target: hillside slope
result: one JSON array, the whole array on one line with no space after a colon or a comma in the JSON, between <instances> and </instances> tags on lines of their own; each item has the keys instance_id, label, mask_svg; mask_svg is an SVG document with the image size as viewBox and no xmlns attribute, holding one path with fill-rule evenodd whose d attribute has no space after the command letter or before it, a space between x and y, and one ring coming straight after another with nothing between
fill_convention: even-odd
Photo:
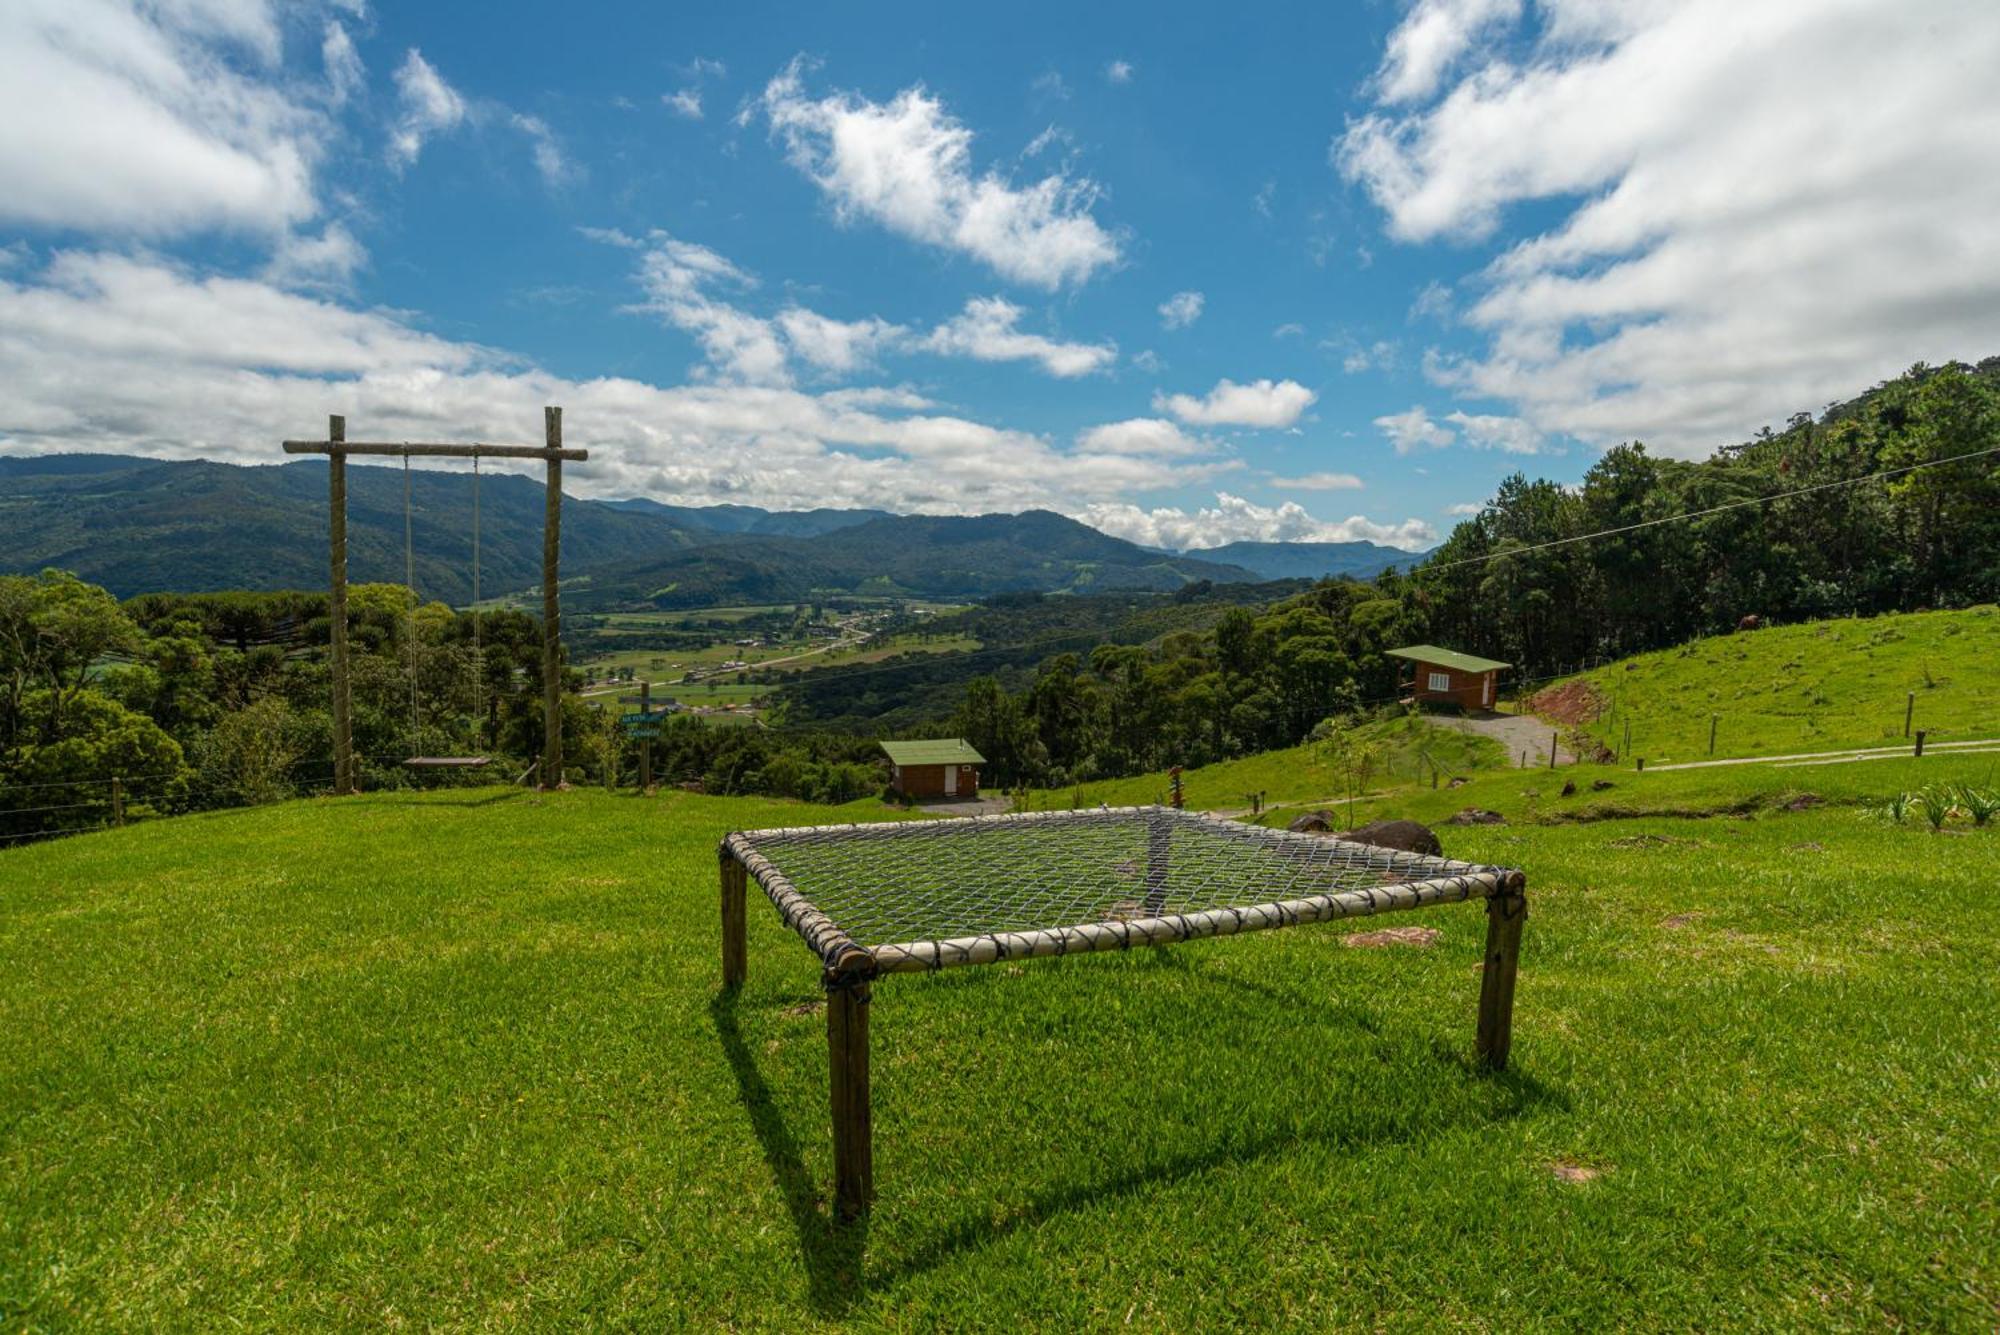
<instances>
[{"instance_id":1,"label":"hillside slope","mask_svg":"<svg viewBox=\"0 0 2000 1335\"><path fill-rule=\"evenodd\" d=\"M1993 830L1942 838L1835 808L1742 821L1646 820L1445 830L1448 853L1527 869L1530 899L1510 1072L1494 1079L1468 1070L1486 915L1470 904L1392 916L1440 934L1428 947L1342 948L1383 919L885 981L873 993L877 1207L865 1228L830 1224L826 1035L817 960L753 893L746 986L717 988L715 842L731 829L870 817L780 803L489 790L320 801L166 821L0 854L0 1324L28 1329L421 1327L1048 1328L1227 1329L1260 1312L1305 1329L1700 1326L1985 1328L2000 1264L1990 1218L1995 1161L1986 1019L2000 1006L2000 921L1990 893ZM1851 1059L1829 1060L1828 1035L1852 1036Z\"/></svg>"},{"instance_id":2,"label":"hillside slope","mask_svg":"<svg viewBox=\"0 0 2000 1335\"><path fill-rule=\"evenodd\" d=\"M1644 654L1554 684L1529 699L1530 708L1555 722L1580 726L1612 750L1656 764L1707 758L1711 719L1715 719L1716 757L1780 754L1901 741L1912 694L1914 724L1935 739L2000 737L2000 610L1984 605L1964 610L1901 614L1773 627L1698 640L1679 648Z\"/></svg>"},{"instance_id":3,"label":"hillside slope","mask_svg":"<svg viewBox=\"0 0 2000 1335\"><path fill-rule=\"evenodd\" d=\"M831 591L965 598L1009 592L1105 589L1174 590L1194 580L1252 582L1256 576L1240 567L1154 553L1050 511L972 516L892 516L845 527L810 538L746 534L729 535L665 558L633 562L595 572L580 604L595 607L649 605L662 608L697 606L712 602L764 602L800 599Z\"/></svg>"},{"instance_id":4,"label":"hillside slope","mask_svg":"<svg viewBox=\"0 0 2000 1335\"><path fill-rule=\"evenodd\" d=\"M322 459L259 467L114 456L69 456L0 459L0 571L31 571L55 565L125 597L141 593L325 588L328 578L326 465ZM410 474L417 587L424 596L460 604L471 597L472 487L469 469L418 470ZM539 585L545 488L536 479L489 472L480 487L482 593L490 595ZM355 464L348 471L349 577L357 582L404 580L403 471L398 467ZM570 497L563 510L564 575L568 578L595 564L688 546L695 538L663 517Z\"/></svg>"},{"instance_id":5,"label":"hillside slope","mask_svg":"<svg viewBox=\"0 0 2000 1335\"><path fill-rule=\"evenodd\" d=\"M1365 541L1337 542L1277 542L1239 541L1212 548L1186 550L1181 554L1192 558L1241 566L1268 580L1291 579L1318 579L1331 576L1371 577L1391 567L1408 571L1424 559L1424 555Z\"/></svg>"}]
</instances>

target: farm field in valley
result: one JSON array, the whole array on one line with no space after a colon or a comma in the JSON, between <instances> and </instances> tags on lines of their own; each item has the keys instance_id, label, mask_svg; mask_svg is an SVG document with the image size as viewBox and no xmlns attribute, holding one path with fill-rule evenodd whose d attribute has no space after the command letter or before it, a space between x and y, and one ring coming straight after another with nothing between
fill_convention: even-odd
<instances>
[{"instance_id":1,"label":"farm field in valley","mask_svg":"<svg viewBox=\"0 0 2000 1335\"><path fill-rule=\"evenodd\" d=\"M1502 810L1507 825L1441 828L1449 855L1527 868L1530 901L1510 1072L1483 1077L1468 1066L1484 922L1473 905L1398 917L1442 932L1430 948L1341 949L1367 922L884 981L874 1003L878 1206L864 1227L829 1225L825 1045L814 959L753 890L749 984L731 1003L718 998L714 843L726 829L890 815L873 800L833 810L749 799L472 790L311 801L170 820L0 854L0 1298L9 1325L712 1324L782 1331L840 1326L1213 1325L1259 1319L1318 1325L1984 1327L2000 1297L2000 1249L1990 1225L1994 1066L1984 1028L2000 1003L2000 906L1989 892L1996 830L1888 823L1869 808L1892 788L1992 778L1990 758L1927 759L1812 772L1820 805L1784 810L1798 777L1759 767L1645 777L1580 766L1617 786L1560 799L1549 775L1499 771L1375 804L1433 819L1466 804ZM1235 802L1198 782L1197 806Z\"/></svg>"}]
</instances>

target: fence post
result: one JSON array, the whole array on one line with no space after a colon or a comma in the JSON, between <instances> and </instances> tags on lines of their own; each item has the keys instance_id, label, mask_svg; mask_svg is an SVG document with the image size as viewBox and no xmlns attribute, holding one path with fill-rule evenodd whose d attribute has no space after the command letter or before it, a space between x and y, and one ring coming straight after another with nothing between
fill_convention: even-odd
<instances>
[{"instance_id":1,"label":"fence post","mask_svg":"<svg viewBox=\"0 0 2000 1335\"><path fill-rule=\"evenodd\" d=\"M122 779L115 776L110 780L112 816L114 826L121 827L125 824Z\"/></svg>"},{"instance_id":2,"label":"fence post","mask_svg":"<svg viewBox=\"0 0 2000 1335\"><path fill-rule=\"evenodd\" d=\"M1714 756L1719 719L1719 715L1711 715L1711 728L1708 749L1709 756Z\"/></svg>"},{"instance_id":3,"label":"fence post","mask_svg":"<svg viewBox=\"0 0 2000 1335\"><path fill-rule=\"evenodd\" d=\"M1914 692L1909 692L1906 698L1906 711L1904 735L1908 739L1911 735L1914 707Z\"/></svg>"},{"instance_id":4,"label":"fence post","mask_svg":"<svg viewBox=\"0 0 2000 1335\"><path fill-rule=\"evenodd\" d=\"M1636 772L1643 773L1645 762L1644 757L1638 757L1636 764Z\"/></svg>"},{"instance_id":5,"label":"fence post","mask_svg":"<svg viewBox=\"0 0 2000 1335\"><path fill-rule=\"evenodd\" d=\"M1549 766L1552 769L1556 769L1559 737L1559 732L1552 732Z\"/></svg>"},{"instance_id":6,"label":"fence post","mask_svg":"<svg viewBox=\"0 0 2000 1335\"><path fill-rule=\"evenodd\" d=\"M1630 754L1631 722L1628 714L1623 721L1623 742L1622 753Z\"/></svg>"},{"instance_id":7,"label":"fence post","mask_svg":"<svg viewBox=\"0 0 2000 1335\"><path fill-rule=\"evenodd\" d=\"M1926 734L1926 730L1916 730L1914 736L1915 743L1913 756L1920 758L1923 754Z\"/></svg>"}]
</instances>

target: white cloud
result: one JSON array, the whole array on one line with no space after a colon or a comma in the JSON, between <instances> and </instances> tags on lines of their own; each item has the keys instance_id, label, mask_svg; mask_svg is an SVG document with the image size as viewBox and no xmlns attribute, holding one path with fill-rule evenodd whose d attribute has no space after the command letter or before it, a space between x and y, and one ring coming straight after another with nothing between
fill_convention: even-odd
<instances>
[{"instance_id":1,"label":"white cloud","mask_svg":"<svg viewBox=\"0 0 2000 1335\"><path fill-rule=\"evenodd\" d=\"M2000 8L1964 0L1916 0L1890 7L1858 0L1660 0L1617 7L1566 3L1538 8L1539 28L1508 29L1508 54L1481 58L1433 103L1378 111L1353 124L1335 145L1339 166L1384 208L1391 233L1405 240L1488 237L1512 208L1537 200L1559 209L1558 221L1519 240L1479 276L1485 288L1460 318L1488 340L1482 353L1435 363L1433 378L1457 392L1502 401L1540 433L1604 444L1637 436L1668 453L1692 456L1860 390L1917 362L1979 357L2000 344L2000 101L1991 77L2000 64Z\"/></svg>"},{"instance_id":2,"label":"white cloud","mask_svg":"<svg viewBox=\"0 0 2000 1335\"><path fill-rule=\"evenodd\" d=\"M692 335L702 346L709 365L725 378L746 383L780 385L790 382L786 349L772 323L746 312L716 294L716 289L747 290L756 287L756 280L710 248L657 231L651 235L639 264L638 280L646 299L636 309L653 313L668 324ZM630 240L617 233L617 244Z\"/></svg>"},{"instance_id":3,"label":"white cloud","mask_svg":"<svg viewBox=\"0 0 2000 1335\"><path fill-rule=\"evenodd\" d=\"M1155 411L1166 411L1192 425L1236 425L1267 428L1290 427L1317 397L1315 393L1294 381L1262 379L1244 385L1224 378L1206 396L1198 398L1187 394L1155 395Z\"/></svg>"},{"instance_id":4,"label":"white cloud","mask_svg":"<svg viewBox=\"0 0 2000 1335\"><path fill-rule=\"evenodd\" d=\"M1475 516L1483 512L1486 508L1485 503L1456 503L1446 507L1446 514L1457 517L1468 517Z\"/></svg>"},{"instance_id":5,"label":"white cloud","mask_svg":"<svg viewBox=\"0 0 2000 1335\"><path fill-rule=\"evenodd\" d=\"M1105 66L1104 75L1107 82L1113 85L1120 86L1131 83L1135 72L1134 66L1128 61L1120 59L1111 61Z\"/></svg>"},{"instance_id":6,"label":"white cloud","mask_svg":"<svg viewBox=\"0 0 2000 1335\"><path fill-rule=\"evenodd\" d=\"M329 20L325 27L322 42L322 61L328 88L329 100L334 107L342 106L364 87L366 75L360 57L345 27L336 20Z\"/></svg>"},{"instance_id":7,"label":"white cloud","mask_svg":"<svg viewBox=\"0 0 2000 1335\"><path fill-rule=\"evenodd\" d=\"M907 329L876 318L844 322L795 305L779 313L776 320L793 352L816 368L833 373L849 373L872 366L877 352L897 345L907 337Z\"/></svg>"},{"instance_id":8,"label":"white cloud","mask_svg":"<svg viewBox=\"0 0 2000 1335\"><path fill-rule=\"evenodd\" d=\"M395 75L400 110L390 136L388 158L391 166L399 171L416 162L427 139L455 129L467 119L465 100L414 47L410 49Z\"/></svg>"},{"instance_id":9,"label":"white cloud","mask_svg":"<svg viewBox=\"0 0 2000 1335\"><path fill-rule=\"evenodd\" d=\"M1198 291L1183 291L1175 294L1157 307L1164 328L1171 330L1186 328L1200 318L1205 304L1204 294Z\"/></svg>"},{"instance_id":10,"label":"white cloud","mask_svg":"<svg viewBox=\"0 0 2000 1335\"><path fill-rule=\"evenodd\" d=\"M1153 349L1145 349L1131 356L1130 361L1134 367L1148 374L1157 375L1165 369L1165 364Z\"/></svg>"},{"instance_id":11,"label":"white cloud","mask_svg":"<svg viewBox=\"0 0 2000 1335\"><path fill-rule=\"evenodd\" d=\"M766 87L758 105L793 163L828 195L839 219L867 218L911 239L973 257L1007 279L1048 289L1081 282L1120 259L1119 242L1090 214L1101 192L1094 182L1059 172L1019 187L993 172L974 174L971 157L972 132L920 86L908 88L884 105L847 91L812 100L804 91L802 62L796 59Z\"/></svg>"},{"instance_id":12,"label":"white cloud","mask_svg":"<svg viewBox=\"0 0 2000 1335\"><path fill-rule=\"evenodd\" d=\"M1090 427L1078 435L1078 446L1085 451L1160 457L1188 457L1216 453L1216 447L1210 442L1186 435L1174 422L1155 418L1137 418Z\"/></svg>"},{"instance_id":13,"label":"white cloud","mask_svg":"<svg viewBox=\"0 0 2000 1335\"><path fill-rule=\"evenodd\" d=\"M1287 322L1276 327L1272 332L1272 338L1279 339L1290 337L1302 337L1305 332L1304 326L1296 322Z\"/></svg>"},{"instance_id":14,"label":"white cloud","mask_svg":"<svg viewBox=\"0 0 2000 1335\"><path fill-rule=\"evenodd\" d=\"M510 123L528 138L534 163L545 185L552 189L568 184L578 175L578 170L566 158L548 125L539 118L531 115L516 113L510 117Z\"/></svg>"},{"instance_id":15,"label":"white cloud","mask_svg":"<svg viewBox=\"0 0 2000 1335\"><path fill-rule=\"evenodd\" d=\"M367 251L342 223L328 223L317 237L294 233L280 239L265 270L265 278L278 286L312 288L344 288L367 260Z\"/></svg>"},{"instance_id":16,"label":"white cloud","mask_svg":"<svg viewBox=\"0 0 2000 1335\"><path fill-rule=\"evenodd\" d=\"M934 352L984 361L1033 360L1050 374L1062 378L1073 378L1102 370L1116 360L1115 344L1064 343L1016 329L1023 310L1000 296L969 299L962 313L939 326L924 340L923 346Z\"/></svg>"},{"instance_id":17,"label":"white cloud","mask_svg":"<svg viewBox=\"0 0 2000 1335\"><path fill-rule=\"evenodd\" d=\"M1444 418L1459 429L1466 443L1476 448L1500 450L1507 453L1532 454L1561 451L1552 449L1540 432L1522 418L1503 415L1477 415L1454 410Z\"/></svg>"},{"instance_id":18,"label":"white cloud","mask_svg":"<svg viewBox=\"0 0 2000 1335\"><path fill-rule=\"evenodd\" d=\"M1391 370L1397 363L1400 349L1393 341L1378 340L1368 345L1351 345L1342 360L1342 370L1349 375L1374 370Z\"/></svg>"},{"instance_id":19,"label":"white cloud","mask_svg":"<svg viewBox=\"0 0 2000 1335\"><path fill-rule=\"evenodd\" d=\"M1371 541L1412 551L1421 550L1435 542L1435 530L1425 522L1411 518L1395 524L1381 524L1358 515L1335 523L1318 520L1293 501L1269 508L1225 492L1218 492L1215 505L1190 512L1176 507L1145 509L1127 502L1101 502L1088 507L1076 517L1108 534L1153 547L1195 552L1237 541Z\"/></svg>"},{"instance_id":20,"label":"white cloud","mask_svg":"<svg viewBox=\"0 0 2000 1335\"><path fill-rule=\"evenodd\" d=\"M1449 318L1452 312L1453 302L1451 291L1447 286L1436 280L1430 280L1412 301L1407 317L1410 322L1427 318L1443 321Z\"/></svg>"},{"instance_id":21,"label":"white cloud","mask_svg":"<svg viewBox=\"0 0 2000 1335\"><path fill-rule=\"evenodd\" d=\"M670 94L663 94L661 100L669 109L677 115L689 120L701 120L704 116L701 91L697 88L689 87Z\"/></svg>"},{"instance_id":22,"label":"white cloud","mask_svg":"<svg viewBox=\"0 0 2000 1335\"><path fill-rule=\"evenodd\" d=\"M1407 454L1423 448L1441 448L1454 442L1456 434L1434 421L1424 406L1414 406L1406 412L1376 417L1373 422L1392 441L1398 454Z\"/></svg>"},{"instance_id":23,"label":"white cloud","mask_svg":"<svg viewBox=\"0 0 2000 1335\"><path fill-rule=\"evenodd\" d=\"M1351 473L1315 472L1301 476L1291 477L1272 476L1269 480L1271 485L1289 490L1321 491L1359 489L1364 485L1362 479Z\"/></svg>"},{"instance_id":24,"label":"white cloud","mask_svg":"<svg viewBox=\"0 0 2000 1335\"><path fill-rule=\"evenodd\" d=\"M563 404L572 439L590 446L592 458L565 471L572 492L586 496L650 495L679 502L735 501L784 508L864 505L927 513L973 513L1043 507L1069 513L1143 489L1199 484L1229 469L1230 461L1178 460L1058 447L1040 436L949 415L906 388L844 389L817 395L778 385L707 383L668 387L622 378L567 379L496 351L425 334L400 313L367 310L246 280L206 277L151 260L69 251L30 275L9 269L0 291L0 453L94 450L257 463L276 462L279 440L317 432L329 411L347 413L351 431L387 438L539 439L541 404ZM725 270L711 258L682 252L697 296ZM680 279L666 276L668 293L686 292Z\"/></svg>"},{"instance_id":25,"label":"white cloud","mask_svg":"<svg viewBox=\"0 0 2000 1335\"><path fill-rule=\"evenodd\" d=\"M1390 37L1376 81L1383 101L1391 104L1429 97L1450 70L1479 38L1495 27L1517 20L1521 11L1520 0L1417 0Z\"/></svg>"},{"instance_id":26,"label":"white cloud","mask_svg":"<svg viewBox=\"0 0 2000 1335\"><path fill-rule=\"evenodd\" d=\"M175 236L216 228L273 234L307 221L319 211L312 177L327 130L322 115L281 85L273 68L280 50L276 19L264 3L148 5L142 8L107 0L18 1L0 6L0 224L119 232L148 237Z\"/></svg>"}]
</instances>

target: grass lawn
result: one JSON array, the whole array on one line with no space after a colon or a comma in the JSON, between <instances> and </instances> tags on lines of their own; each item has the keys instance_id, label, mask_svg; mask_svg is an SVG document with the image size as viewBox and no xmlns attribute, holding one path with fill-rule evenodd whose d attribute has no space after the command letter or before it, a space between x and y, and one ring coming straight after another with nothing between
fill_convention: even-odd
<instances>
[{"instance_id":1,"label":"grass lawn","mask_svg":"<svg viewBox=\"0 0 2000 1335\"><path fill-rule=\"evenodd\" d=\"M1616 751L1656 764L1706 759L1711 716L1718 717L1716 757L1764 755L1901 743L1909 695L1915 693L1914 727L1928 729L1933 740L2000 737L2000 679L1991 668L2000 661L2000 609L1984 606L1970 609L1819 622L1716 637L1626 660L1584 675L1611 707L1589 730Z\"/></svg>"},{"instance_id":2,"label":"grass lawn","mask_svg":"<svg viewBox=\"0 0 2000 1335\"><path fill-rule=\"evenodd\" d=\"M714 843L727 828L830 819L827 810L749 800L465 790L216 813L0 852L0 1328L507 1326L1036 1328L1571 1326L1992 1329L2000 1313L1999 1120L2000 909L1994 829L1935 835L1838 804L1747 819L1662 817L1447 829L1447 852L1526 867L1531 894L1510 1072L1491 1078L1469 1067L1484 915L1465 904L1396 919L1443 929L1433 949L1342 949L1353 924L880 982L873 1007L878 1206L863 1227L829 1224L825 1046L814 959L753 891L748 987L719 1000ZM1527 776L1508 772L1409 801L1526 805ZM1895 772L1812 771L1812 785L1903 783ZM1761 771L1656 776L1676 784L1778 782ZM1969 757L1924 772L1973 778Z\"/></svg>"}]
</instances>

